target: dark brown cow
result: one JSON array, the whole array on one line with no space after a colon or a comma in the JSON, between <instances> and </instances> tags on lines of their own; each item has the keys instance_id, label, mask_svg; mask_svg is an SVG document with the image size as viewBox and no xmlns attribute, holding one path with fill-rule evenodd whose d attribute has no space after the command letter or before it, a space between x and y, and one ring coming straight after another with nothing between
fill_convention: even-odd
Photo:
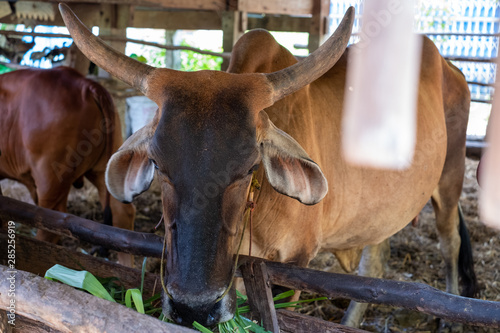
<instances>
[{"instance_id":1,"label":"dark brown cow","mask_svg":"<svg viewBox=\"0 0 500 333\"><path fill-rule=\"evenodd\" d=\"M110 95L102 86L84 77L73 69L62 67L50 70L38 69L25 69L4 74L0 76L0 167L0 179L7 178L14 179L26 185L35 203L39 206L65 212L68 196L72 183L81 187L84 176L97 187L102 205L111 209L115 226L133 230L135 208L131 205L124 204L111 197L106 189L104 176L107 162L123 141L121 136L120 123ZM54 233L38 230L37 238L48 241L56 241L58 237ZM119 253L119 261L126 265L132 265L132 256Z\"/></svg>"},{"instance_id":2,"label":"dark brown cow","mask_svg":"<svg viewBox=\"0 0 500 333\"><path fill-rule=\"evenodd\" d=\"M228 73L212 71L186 72L154 68L135 61L113 50L89 32L65 5L59 5L64 20L77 45L89 59L124 81L136 87L158 104L159 109L154 120L128 139L107 165L107 186L115 197L128 202L147 189L155 174L161 184L167 243L166 276L166 293L163 304L163 312L177 323L188 325L194 320L207 325L230 319L235 308L235 293L229 288L233 273L234 257L242 230L242 220L253 171L261 165L257 176L263 187L257 193L253 229L252 255L304 266L322 249L334 252L347 270L356 267L362 249L368 245L367 256L378 251L381 243L412 220L432 196L442 248L448 270L447 279L448 291L458 293L457 261L460 244L457 202L460 195L464 169L465 136L469 98L467 85L462 75L446 63L428 38L424 43L418 100L418 136L414 162L409 169L402 171L383 171L351 166L344 161L340 149L340 128L347 60L345 49L350 33L354 14L352 7L333 36L315 52L299 63L264 30L256 30L245 34L235 46ZM249 244L247 233L244 248ZM367 269L367 274L377 270Z\"/></svg>"}]
</instances>

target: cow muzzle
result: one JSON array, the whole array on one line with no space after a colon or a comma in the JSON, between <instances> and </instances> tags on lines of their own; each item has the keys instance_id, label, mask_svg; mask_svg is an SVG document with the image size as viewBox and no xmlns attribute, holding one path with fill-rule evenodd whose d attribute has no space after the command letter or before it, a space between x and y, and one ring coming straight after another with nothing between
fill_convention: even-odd
<instances>
[{"instance_id":1,"label":"cow muzzle","mask_svg":"<svg viewBox=\"0 0 500 333\"><path fill-rule=\"evenodd\" d=\"M177 324L185 326L192 326L193 322L195 321L207 327L215 326L216 324L230 320L234 316L236 301L236 296L234 288L232 288L222 299L218 299L217 296L207 299L207 295L200 296L182 297L182 299L177 299L170 295L163 294L163 314Z\"/></svg>"}]
</instances>

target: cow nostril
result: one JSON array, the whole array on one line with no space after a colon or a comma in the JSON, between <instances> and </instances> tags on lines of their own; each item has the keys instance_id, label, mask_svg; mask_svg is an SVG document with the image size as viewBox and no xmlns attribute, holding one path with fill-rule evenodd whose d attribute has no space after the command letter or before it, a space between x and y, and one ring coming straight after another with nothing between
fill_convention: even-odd
<instances>
[{"instance_id":1,"label":"cow nostril","mask_svg":"<svg viewBox=\"0 0 500 333\"><path fill-rule=\"evenodd\" d=\"M206 326L210 326L208 327L214 326L218 323L214 317L213 318L212 314L209 314L206 321Z\"/></svg>"},{"instance_id":2,"label":"cow nostril","mask_svg":"<svg viewBox=\"0 0 500 333\"><path fill-rule=\"evenodd\" d=\"M177 324L181 325L183 324L183 320L181 316L179 315L178 311L174 308L172 308L171 311L170 316L173 321Z\"/></svg>"},{"instance_id":3,"label":"cow nostril","mask_svg":"<svg viewBox=\"0 0 500 333\"><path fill-rule=\"evenodd\" d=\"M215 304L215 305L212 309L208 315L206 320L207 324L207 326L214 326L219 323L221 315L219 309L220 308L219 304Z\"/></svg>"}]
</instances>

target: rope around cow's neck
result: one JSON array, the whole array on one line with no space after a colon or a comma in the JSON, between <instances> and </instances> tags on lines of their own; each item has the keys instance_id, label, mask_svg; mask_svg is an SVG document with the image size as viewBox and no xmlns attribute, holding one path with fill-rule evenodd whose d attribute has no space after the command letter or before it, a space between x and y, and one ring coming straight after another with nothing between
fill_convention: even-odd
<instances>
[{"instance_id":1,"label":"rope around cow's neck","mask_svg":"<svg viewBox=\"0 0 500 333\"><path fill-rule=\"evenodd\" d=\"M252 230L252 219L253 211L255 207L254 199L254 195L255 189L260 189L260 186L254 172L252 179L249 192L247 199L247 202L244 214L244 221L243 228L236 255L235 263L233 267L231 280L228 286L219 298L216 299L215 303L220 302L228 293L231 289L235 278L235 274L238 266L240 250L242 245L243 241L244 234L248 223L250 223L250 236L249 251L249 255L251 255ZM166 288L164 281L164 257L166 246L166 234L164 237L160 268L160 278L162 287L165 294L173 301L173 298ZM163 214L160 221L163 220Z\"/></svg>"}]
</instances>

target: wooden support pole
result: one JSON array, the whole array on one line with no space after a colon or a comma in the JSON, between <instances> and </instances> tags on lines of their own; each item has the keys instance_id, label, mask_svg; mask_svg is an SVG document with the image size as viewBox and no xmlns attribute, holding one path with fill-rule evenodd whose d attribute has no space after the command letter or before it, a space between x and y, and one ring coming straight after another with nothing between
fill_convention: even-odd
<instances>
[{"instance_id":1,"label":"wooden support pole","mask_svg":"<svg viewBox=\"0 0 500 333\"><path fill-rule=\"evenodd\" d=\"M309 34L308 48L310 53L316 50L324 41L327 35L328 24L328 20L330 1L328 0L313 0L313 9L311 20Z\"/></svg>"},{"instance_id":2,"label":"wooden support pole","mask_svg":"<svg viewBox=\"0 0 500 333\"><path fill-rule=\"evenodd\" d=\"M242 35L247 29L247 13L240 11L224 11L222 14L222 20L223 42L223 49L224 53L231 53L233 46L236 42ZM229 64L229 60L225 58L223 62L220 70L226 70Z\"/></svg>"},{"instance_id":3,"label":"wooden support pole","mask_svg":"<svg viewBox=\"0 0 500 333\"><path fill-rule=\"evenodd\" d=\"M262 326L267 330L276 333L280 332L272 295L271 284L267 272L265 263L261 261L256 262L252 260L250 260L240 267L241 272L244 280L246 292L249 296L248 301L253 315L253 319L262 324Z\"/></svg>"}]
</instances>

